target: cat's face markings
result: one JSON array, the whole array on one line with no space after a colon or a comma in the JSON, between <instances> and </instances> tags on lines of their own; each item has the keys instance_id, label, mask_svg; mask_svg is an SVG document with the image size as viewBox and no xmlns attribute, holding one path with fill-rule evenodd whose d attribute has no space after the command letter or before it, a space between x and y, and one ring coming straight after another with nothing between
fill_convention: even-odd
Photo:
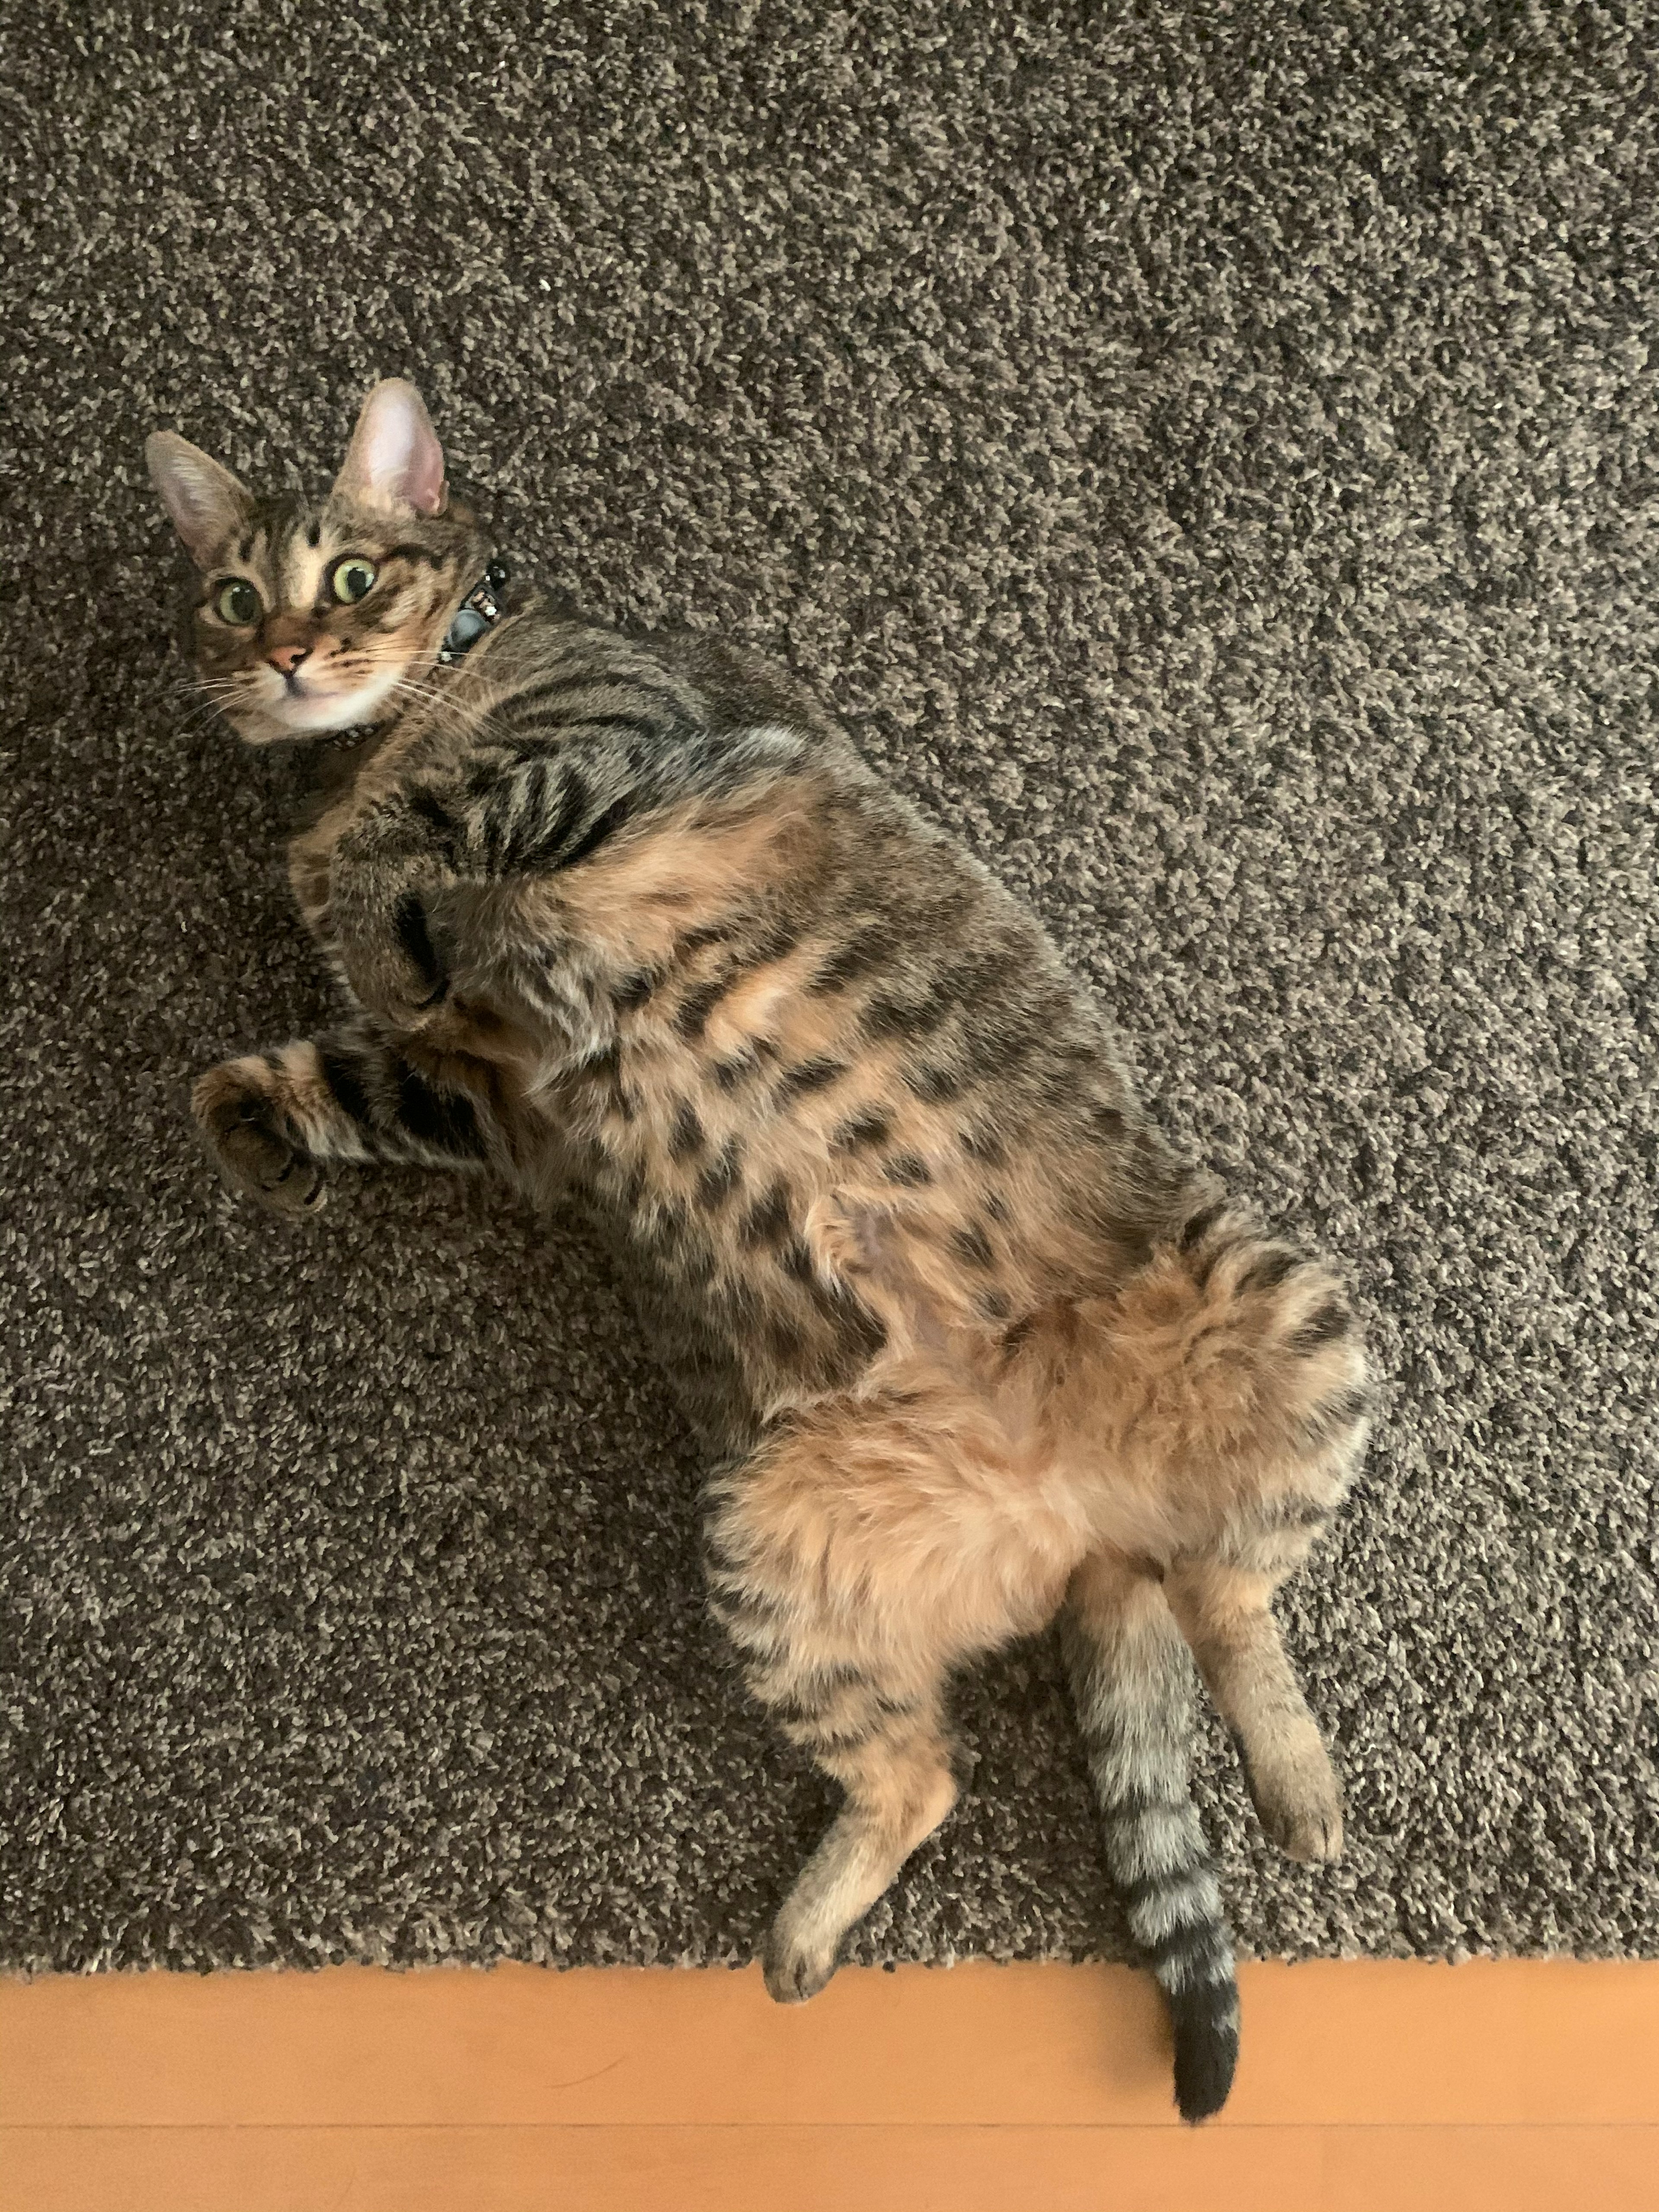
<instances>
[{"instance_id":1,"label":"cat's face markings","mask_svg":"<svg viewBox=\"0 0 1659 2212\"><path fill-rule=\"evenodd\" d=\"M402 684L417 683L434 659L453 605L471 581L470 533L445 525L440 542L431 542L415 518L379 515L332 497L316 508L289 501L270 502L204 572L195 610L194 641L198 668L240 735L254 743L351 726L396 705Z\"/></svg>"},{"instance_id":2,"label":"cat's face markings","mask_svg":"<svg viewBox=\"0 0 1659 2212\"><path fill-rule=\"evenodd\" d=\"M440 447L417 393L394 380L370 392L334 490L320 503L290 495L259 500L208 456L171 432L157 434L146 448L153 478L200 574L188 639L204 686L245 741L259 744L381 720L423 691L453 611L481 571L491 549L464 508L450 509Z\"/></svg>"},{"instance_id":3,"label":"cat's face markings","mask_svg":"<svg viewBox=\"0 0 1659 2212\"><path fill-rule=\"evenodd\" d=\"M333 497L318 507L272 502L204 573L195 611L194 642L198 668L240 735L252 743L337 728L370 720L398 700L401 685L417 684L434 659L453 605L471 582L471 532L445 526L446 544L417 534L410 519L374 515Z\"/></svg>"}]
</instances>

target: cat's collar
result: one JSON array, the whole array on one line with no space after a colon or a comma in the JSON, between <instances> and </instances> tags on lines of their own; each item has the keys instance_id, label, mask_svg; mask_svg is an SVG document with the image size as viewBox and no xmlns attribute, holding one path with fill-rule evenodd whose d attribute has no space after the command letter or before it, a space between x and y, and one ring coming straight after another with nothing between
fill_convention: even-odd
<instances>
[{"instance_id":1,"label":"cat's collar","mask_svg":"<svg viewBox=\"0 0 1659 2212\"><path fill-rule=\"evenodd\" d=\"M503 611L501 592L512 573L509 564L500 558L492 559L481 579L466 597L453 619L436 657L438 665L446 668L457 665L483 635L500 619ZM389 722L354 725L330 734L328 743L333 750L352 750L390 726Z\"/></svg>"},{"instance_id":2,"label":"cat's collar","mask_svg":"<svg viewBox=\"0 0 1659 2212\"><path fill-rule=\"evenodd\" d=\"M502 612L501 592L512 573L508 563L498 558L491 560L483 577L464 601L453 618L437 655L438 665L450 667L460 660L482 635L499 620Z\"/></svg>"}]
</instances>

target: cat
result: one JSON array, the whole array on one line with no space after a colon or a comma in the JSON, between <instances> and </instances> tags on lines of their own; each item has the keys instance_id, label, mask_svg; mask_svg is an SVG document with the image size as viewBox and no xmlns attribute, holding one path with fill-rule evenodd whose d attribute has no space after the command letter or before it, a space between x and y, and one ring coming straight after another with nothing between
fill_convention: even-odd
<instances>
[{"instance_id":1,"label":"cat","mask_svg":"<svg viewBox=\"0 0 1659 2212\"><path fill-rule=\"evenodd\" d=\"M608 1229L707 1451L708 1596L759 1701L845 1792L843 1806L779 1909L763 1950L766 1987L783 2002L810 1997L832 1974L842 1940L952 1807L959 1786L944 1699L952 1670L1057 1617L1111 1874L1172 2015L1176 2103L1189 2121L1220 2108L1237 2063L1238 2008L1231 1937L1188 1784L1188 1649L1236 1739L1265 1832L1295 1858L1328 1861L1342 1840L1339 1785L1269 1608L1349 1486L1368 1429L1367 1362L1334 1274L1261 1230L1179 1159L1137 1102L1110 1030L1033 918L973 858L879 780L820 708L752 654L709 636L629 638L554 613L507 580L477 517L448 491L441 444L415 387L393 379L371 391L328 496L261 498L173 432L149 441L151 476L196 567L185 639L206 694L249 744L309 740L316 791L289 852L294 896L353 1005L337 1029L210 1067L195 1085L193 1110L231 1187L289 1216L322 1206L330 1163L398 1162L502 1175L538 1201L576 1202Z\"/></svg>"}]
</instances>

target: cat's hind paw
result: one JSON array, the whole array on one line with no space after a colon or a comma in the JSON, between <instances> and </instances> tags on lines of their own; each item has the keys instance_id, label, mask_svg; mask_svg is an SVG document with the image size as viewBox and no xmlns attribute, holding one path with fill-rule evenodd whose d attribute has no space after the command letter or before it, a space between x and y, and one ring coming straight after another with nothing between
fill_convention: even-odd
<instances>
[{"instance_id":1,"label":"cat's hind paw","mask_svg":"<svg viewBox=\"0 0 1659 2212\"><path fill-rule=\"evenodd\" d=\"M822 1942L810 1943L783 1928L781 1913L769 1933L763 1954L763 1969L766 1990L775 2002L785 2004L800 2003L817 1994L833 1976L836 1967L836 1947L832 1945L826 1950Z\"/></svg>"},{"instance_id":2,"label":"cat's hind paw","mask_svg":"<svg viewBox=\"0 0 1659 2212\"><path fill-rule=\"evenodd\" d=\"M1322 1745L1309 1731L1311 1739L1285 1748L1284 1755L1246 1764L1247 1780L1263 1828L1271 1841L1293 1860L1308 1864L1330 1863L1341 1856L1344 1831L1340 1790L1334 1769Z\"/></svg>"}]
</instances>

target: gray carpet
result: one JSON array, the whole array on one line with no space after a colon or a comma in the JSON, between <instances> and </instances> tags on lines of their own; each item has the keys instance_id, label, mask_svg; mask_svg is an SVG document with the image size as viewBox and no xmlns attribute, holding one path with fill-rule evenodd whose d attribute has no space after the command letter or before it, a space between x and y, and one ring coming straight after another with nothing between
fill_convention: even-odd
<instances>
[{"instance_id":1,"label":"gray carpet","mask_svg":"<svg viewBox=\"0 0 1659 2212\"><path fill-rule=\"evenodd\" d=\"M24 1966L515 1957L562 1961L744 1959L834 1794L748 1711L699 1606L692 1452L612 1281L577 1234L494 1194L394 1175L340 1191L319 1224L289 1232L222 1196L186 1126L188 1081L209 1060L316 1023L326 994L284 900L268 771L191 714L168 641L174 555L139 461L144 432L173 423L259 480L325 482L372 378L410 373L522 565L601 617L732 628L823 688L875 759L1032 899L1110 1006L1170 1130L1267 1212L1345 1256L1390 1382L1379 1440L1340 1533L1288 1607L1291 1634L1348 1779L1352 1848L1328 1874L1276 1861L1207 1723L1198 1784L1246 1950L1659 1952L1654 1705L1654 750L1659 629L1656 29L1634 6L1000 4L999 0L568 6L547 22L471 0L340 9L221 0L148 12L9 3L4 124L6 898L0 1958ZM972 1787L858 1939L864 1959L1121 1954L1052 1647L1039 1639L962 1686Z\"/></svg>"}]
</instances>

